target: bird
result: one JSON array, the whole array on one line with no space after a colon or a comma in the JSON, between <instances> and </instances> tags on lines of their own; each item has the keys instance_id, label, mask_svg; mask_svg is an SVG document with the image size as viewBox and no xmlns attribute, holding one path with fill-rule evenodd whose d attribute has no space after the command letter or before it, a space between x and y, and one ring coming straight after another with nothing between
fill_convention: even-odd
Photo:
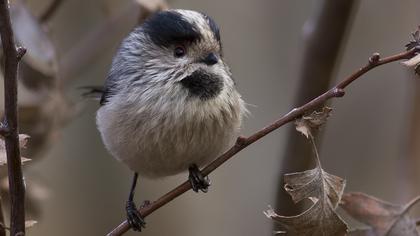
<instances>
[{"instance_id":1,"label":"bird","mask_svg":"<svg viewBox=\"0 0 420 236\"><path fill-rule=\"evenodd\" d=\"M204 13L191 10L171 9L155 13L134 29L123 39L113 58L109 72L103 87L94 91L100 93L100 106L96 115L96 124L105 147L113 157L126 165L134 174L126 206L127 220L133 230L138 231L145 227L145 221L135 206L134 197L138 176L153 179L158 179L188 171L192 189L196 192L207 192L210 183L208 178L203 176L200 169L225 151L232 145L240 129L243 118L247 111L245 103L236 88L236 83L229 68L224 59L219 27L211 17Z\"/></svg>"}]
</instances>

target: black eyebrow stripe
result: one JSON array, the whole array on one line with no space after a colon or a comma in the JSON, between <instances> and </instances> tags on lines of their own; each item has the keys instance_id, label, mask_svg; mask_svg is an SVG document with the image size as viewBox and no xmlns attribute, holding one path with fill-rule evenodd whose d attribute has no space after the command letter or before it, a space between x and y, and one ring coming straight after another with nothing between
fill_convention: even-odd
<instances>
[{"instance_id":1,"label":"black eyebrow stripe","mask_svg":"<svg viewBox=\"0 0 420 236\"><path fill-rule=\"evenodd\" d=\"M198 41L202 38L200 32L196 26L185 20L180 13L173 11L163 11L154 14L149 18L145 21L142 27L144 31L156 45L167 47L173 44L179 43L184 41L193 42Z\"/></svg>"}]
</instances>

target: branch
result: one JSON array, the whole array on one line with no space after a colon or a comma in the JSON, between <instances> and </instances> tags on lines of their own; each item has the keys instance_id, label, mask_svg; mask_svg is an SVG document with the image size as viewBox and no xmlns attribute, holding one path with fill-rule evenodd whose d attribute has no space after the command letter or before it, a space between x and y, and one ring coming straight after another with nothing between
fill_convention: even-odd
<instances>
[{"instance_id":1,"label":"branch","mask_svg":"<svg viewBox=\"0 0 420 236\"><path fill-rule=\"evenodd\" d=\"M10 236L25 235L25 224L24 199L25 191L22 173L18 134L17 98L17 76L18 62L25 52L24 48L16 48L14 41L14 37L12 29L9 11L8 0L0 0L0 32L3 49L4 58L4 80L5 120L4 127L6 127L7 133L4 137L6 149L8 168L8 174L11 203L11 231Z\"/></svg>"},{"instance_id":2,"label":"branch","mask_svg":"<svg viewBox=\"0 0 420 236\"><path fill-rule=\"evenodd\" d=\"M303 115L316 109L328 100L332 98L341 97L345 95L344 89L367 72L378 66L405 59L408 59L420 52L420 48L412 48L414 49L381 59L378 53L374 53L369 59L368 64L358 70L345 79L334 87L317 97L302 106L293 109L288 113L264 128L260 130L248 137L238 137L235 144L228 150L203 169L202 173L206 176L231 158L237 153L251 144L257 141L273 131L286 124L295 120ZM187 191L191 189L190 181L186 181L151 204L146 207L138 209L143 218L149 215L156 210L170 202ZM107 236L117 236L122 235L129 230L130 226L126 220L110 232Z\"/></svg>"}]
</instances>

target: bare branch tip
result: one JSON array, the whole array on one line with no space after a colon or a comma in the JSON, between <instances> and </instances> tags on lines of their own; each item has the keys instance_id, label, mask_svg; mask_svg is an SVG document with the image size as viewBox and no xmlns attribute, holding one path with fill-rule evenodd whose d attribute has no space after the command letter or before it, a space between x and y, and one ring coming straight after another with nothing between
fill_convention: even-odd
<instances>
[{"instance_id":1,"label":"bare branch tip","mask_svg":"<svg viewBox=\"0 0 420 236\"><path fill-rule=\"evenodd\" d=\"M27 50L26 48L22 47L17 47L17 58L19 62L25 54L26 54Z\"/></svg>"},{"instance_id":2,"label":"bare branch tip","mask_svg":"<svg viewBox=\"0 0 420 236\"><path fill-rule=\"evenodd\" d=\"M380 58L380 54L378 52L374 52L376 53L373 53L371 57L369 59L369 64L375 64L379 62Z\"/></svg>"},{"instance_id":3,"label":"bare branch tip","mask_svg":"<svg viewBox=\"0 0 420 236\"><path fill-rule=\"evenodd\" d=\"M245 145L248 140L247 138L243 136L239 136L237 139L236 144L240 146Z\"/></svg>"},{"instance_id":4,"label":"bare branch tip","mask_svg":"<svg viewBox=\"0 0 420 236\"><path fill-rule=\"evenodd\" d=\"M344 89L340 88L335 88L333 91L334 98L335 97L342 97L346 94L345 93Z\"/></svg>"}]
</instances>

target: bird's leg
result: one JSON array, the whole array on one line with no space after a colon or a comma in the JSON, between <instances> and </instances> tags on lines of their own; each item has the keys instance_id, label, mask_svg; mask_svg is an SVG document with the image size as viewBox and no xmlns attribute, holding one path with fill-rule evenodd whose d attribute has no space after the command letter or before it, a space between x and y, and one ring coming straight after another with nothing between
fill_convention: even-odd
<instances>
[{"instance_id":1,"label":"bird's leg","mask_svg":"<svg viewBox=\"0 0 420 236\"><path fill-rule=\"evenodd\" d=\"M135 171L134 175L131 188L130 190L129 197L126 203L126 208L127 220L129 224L134 231L141 231L141 229L145 227L145 222L143 218L137 209L135 204L133 200L138 177L138 173L136 172Z\"/></svg>"},{"instance_id":2,"label":"bird's leg","mask_svg":"<svg viewBox=\"0 0 420 236\"><path fill-rule=\"evenodd\" d=\"M192 189L196 192L198 192L200 190L205 193L208 191L208 187L210 186L210 182L208 177L203 175L196 164L192 164L189 168L189 179Z\"/></svg>"}]
</instances>

